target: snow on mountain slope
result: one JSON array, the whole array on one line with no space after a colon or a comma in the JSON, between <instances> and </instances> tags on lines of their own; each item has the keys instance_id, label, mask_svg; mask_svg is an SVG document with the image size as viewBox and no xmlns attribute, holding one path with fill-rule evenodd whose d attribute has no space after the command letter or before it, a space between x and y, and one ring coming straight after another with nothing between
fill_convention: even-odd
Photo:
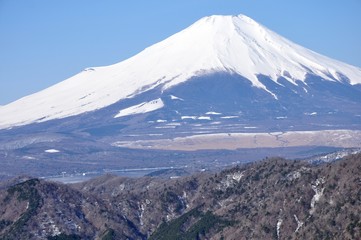
<instances>
[{"instance_id":1,"label":"snow on mountain slope","mask_svg":"<svg viewBox=\"0 0 361 240\"><path fill-rule=\"evenodd\" d=\"M113 118L117 118L136 114L151 112L161 108L165 106L164 105L163 101L159 98L160 99L156 99L149 102L144 102L140 104L124 109L120 110L118 114Z\"/></svg>"},{"instance_id":2,"label":"snow on mountain slope","mask_svg":"<svg viewBox=\"0 0 361 240\"><path fill-rule=\"evenodd\" d=\"M236 73L250 80L254 86L262 89L277 97L258 80L257 75L262 74L268 76L275 81L281 76L293 83L297 80L304 80L307 74L318 75L327 80L336 81L348 81L352 84L361 83L361 69L323 56L309 50L291 42L245 16L212 16L203 18L186 29L146 49L133 57L114 65L103 67L89 68L74 76L58 84L37 93L30 95L0 108L0 129L72 116L103 108L121 100L160 86L164 89L170 88L189 79L194 76L216 72Z\"/></svg>"}]
</instances>

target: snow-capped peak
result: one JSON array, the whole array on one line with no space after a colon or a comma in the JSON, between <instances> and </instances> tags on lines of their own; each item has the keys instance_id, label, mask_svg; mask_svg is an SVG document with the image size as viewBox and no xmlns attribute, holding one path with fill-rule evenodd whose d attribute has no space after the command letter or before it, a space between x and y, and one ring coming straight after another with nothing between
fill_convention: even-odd
<instances>
[{"instance_id":1,"label":"snow-capped peak","mask_svg":"<svg viewBox=\"0 0 361 240\"><path fill-rule=\"evenodd\" d=\"M148 102L143 102L143 103L120 110L119 113L113 118L117 118L132 115L136 114L145 113L149 112L154 111L163 107L164 105L163 101L159 98Z\"/></svg>"},{"instance_id":2,"label":"snow-capped peak","mask_svg":"<svg viewBox=\"0 0 361 240\"><path fill-rule=\"evenodd\" d=\"M361 83L360 75L361 69L343 63L326 57L300 46L271 31L248 17L243 15L236 16L213 16L204 18L199 21L188 29L191 35L196 39L200 39L203 48L207 48L209 55L214 54L214 61L211 69L222 69L240 74L251 80L254 85L258 87L264 88L263 84L258 81L257 75L261 74L268 76L275 81L281 76L292 82L296 80L304 80L307 73L318 75L325 79L335 81L335 80L342 81L342 75L348 78L351 84Z\"/></svg>"},{"instance_id":3,"label":"snow-capped peak","mask_svg":"<svg viewBox=\"0 0 361 240\"><path fill-rule=\"evenodd\" d=\"M256 77L260 74L268 76L275 81L281 76L293 83L297 80L304 80L307 73L318 75L327 80L338 81L347 78L351 84L361 83L361 69L323 56L297 45L262 26L247 16L240 15L238 16L212 16L203 18L184 30L148 48L136 55L126 60L116 64L104 67L88 68L76 75L47 89L21 99L0 108L0 128L3 128L77 115L82 113L99 109L159 86L166 89L188 80L194 76L216 72L226 72L239 74L250 80L255 87L261 88L272 94Z\"/></svg>"}]
</instances>

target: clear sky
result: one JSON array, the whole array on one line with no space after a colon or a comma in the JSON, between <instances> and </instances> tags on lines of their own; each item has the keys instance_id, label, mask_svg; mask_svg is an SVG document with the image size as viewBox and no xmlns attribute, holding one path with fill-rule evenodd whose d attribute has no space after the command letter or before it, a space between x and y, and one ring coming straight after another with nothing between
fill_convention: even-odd
<instances>
[{"instance_id":1,"label":"clear sky","mask_svg":"<svg viewBox=\"0 0 361 240\"><path fill-rule=\"evenodd\" d=\"M155 43L187 27L202 17L216 14L233 15L244 14L289 39L314 51L356 66L361 67L361 0L340 1L336 0L226 0L122 0L61 0L57 1L43 0L0 0L0 106L19 98L46 88L75 74L87 67L109 65L126 59Z\"/></svg>"}]
</instances>

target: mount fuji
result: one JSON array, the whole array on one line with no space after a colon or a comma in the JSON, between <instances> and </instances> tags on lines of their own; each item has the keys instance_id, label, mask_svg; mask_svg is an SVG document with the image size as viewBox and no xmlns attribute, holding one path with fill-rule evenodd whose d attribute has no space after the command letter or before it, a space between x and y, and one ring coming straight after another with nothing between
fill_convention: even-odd
<instances>
[{"instance_id":1,"label":"mount fuji","mask_svg":"<svg viewBox=\"0 0 361 240\"><path fill-rule=\"evenodd\" d=\"M110 66L89 68L74 76L49 88L4 106L0 110L0 128L7 128L69 117L97 111L113 104L128 101L150 92L159 92L155 99L148 98L144 100L155 102L136 107L128 114L142 113L156 110L165 106L161 97L165 98L173 93L185 100L183 106L197 98L203 98L201 102L204 108L204 113L188 111L180 114L198 115L215 110L220 111L224 114L239 115L246 103L255 100L272 105L277 103L280 116L290 116L291 105L303 103L308 105L309 112L343 111L332 106L332 99L327 98L327 106L319 106L323 103L313 104L306 99L315 98L315 94L322 98L326 95L335 95L343 100L359 101L361 97L360 92L353 86L361 83L361 69L325 57L293 43L271 31L243 14L238 16L217 16L205 17L186 29L146 49L132 58ZM236 102L233 107L226 103L227 109L217 107L223 100ZM254 107L259 113L259 107L260 103L255 103ZM215 100L219 104L203 104ZM118 115L114 112L115 117L125 116L124 112ZM189 93L193 92L195 96L184 96ZM204 90L198 94L194 92Z\"/></svg>"},{"instance_id":2,"label":"mount fuji","mask_svg":"<svg viewBox=\"0 0 361 240\"><path fill-rule=\"evenodd\" d=\"M296 44L288 40L244 15L236 16L211 16L203 18L184 30L148 48L127 60L108 66L87 68L75 76L46 89L0 107L0 150L31 148L35 146L56 150L56 145L62 143L63 148L76 152L80 149L96 149L100 152L111 147L122 146L130 147L135 142L139 148L152 148L151 140L183 138L196 135L268 133L295 131L309 131L338 130L356 131L361 129L361 69L324 56ZM350 138L349 132L340 138Z\"/></svg>"}]
</instances>

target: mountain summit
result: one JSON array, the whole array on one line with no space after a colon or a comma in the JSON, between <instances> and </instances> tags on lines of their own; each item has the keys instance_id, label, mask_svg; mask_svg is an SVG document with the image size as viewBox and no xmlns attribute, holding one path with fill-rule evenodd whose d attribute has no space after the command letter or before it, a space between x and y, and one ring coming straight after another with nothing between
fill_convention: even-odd
<instances>
[{"instance_id":1,"label":"mountain summit","mask_svg":"<svg viewBox=\"0 0 361 240\"><path fill-rule=\"evenodd\" d=\"M260 90L276 101L281 100L285 90L287 89L304 99L315 85L327 83L327 93L335 94L342 98L351 94L353 103L360 100L361 69L326 57L300 46L284 38L244 15L236 16L211 16L203 18L184 30L148 48L136 55L124 61L110 66L89 68L62 82L37 93L30 95L0 108L0 129L37 123L55 119L60 119L102 109L116 103L124 103L123 108L111 114L112 117L122 117L135 114L151 112L167 106L164 97L165 92L171 93L175 87L180 87L191 80L205 76L209 78L215 74L222 74L218 77L218 84L225 85L229 84L227 79L240 77L248 82L247 87L260 94ZM135 102L133 105L125 106L127 101L148 92L153 92L158 89L159 95L153 94L153 98L143 97L144 101ZM184 97L173 95L172 101L176 98L187 101L188 95L184 93ZM218 107L208 103L208 109L204 109L204 113ZM342 92L333 93L338 86L342 86ZM201 113L194 113L188 109L184 113L196 115ZM240 111L231 111L226 114L237 115ZM244 105L238 98L233 100L239 105ZM214 80L210 81L209 85L214 86ZM180 113L182 109L171 109ZM246 91L243 86L239 93ZM280 114L283 116L287 115L287 111ZM288 107L284 106L279 109Z\"/></svg>"}]
</instances>

